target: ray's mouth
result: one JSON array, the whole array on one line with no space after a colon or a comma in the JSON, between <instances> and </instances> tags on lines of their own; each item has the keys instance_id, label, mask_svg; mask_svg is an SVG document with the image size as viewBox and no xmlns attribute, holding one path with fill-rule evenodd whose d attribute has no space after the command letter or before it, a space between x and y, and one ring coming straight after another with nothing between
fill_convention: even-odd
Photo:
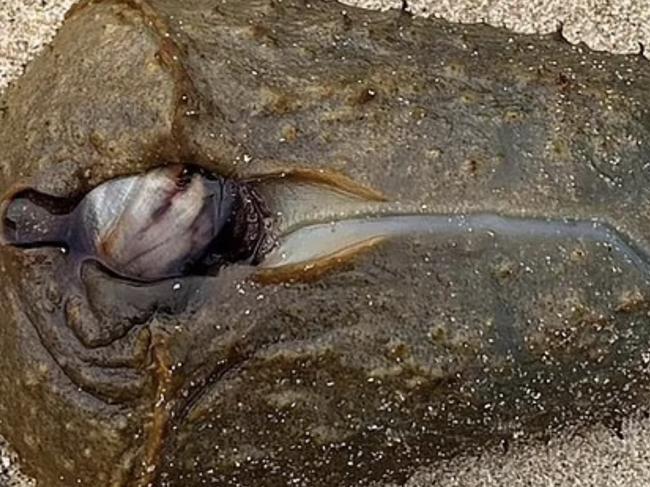
<instances>
[{"instance_id":1,"label":"ray's mouth","mask_svg":"<svg viewBox=\"0 0 650 487\"><path fill-rule=\"evenodd\" d=\"M457 214L434 214L422 209L417 205L386 201L381 195L338 174L298 170L268 174L241 180L224 178L192 165L168 165L137 175L114 179L99 185L84 195L67 198L53 197L24 185L0 201L0 243L26 249L41 247L59 247L65 250L74 269L80 276L82 263L92 260L113 275L129 281L149 283L191 275L215 275L227 265L242 264L256 267L255 277L262 281L283 281L313 277L386 238L415 234L434 234L454 238L482 233L494 238L557 240L569 238L605 243L639 268L650 269L650 258L629 237L607 222L592 218L582 220L563 215L554 218L504 215L492 212Z\"/></svg>"},{"instance_id":2,"label":"ray's mouth","mask_svg":"<svg viewBox=\"0 0 650 487\"><path fill-rule=\"evenodd\" d=\"M26 186L13 192L0 203L0 243L20 248L58 247L65 251L77 271L85 261L95 261L110 273L124 279L140 282L153 282L190 275L209 275L232 263L256 266L260 276L271 278L326 266L377 240L377 235L334 235L330 228L337 220L374 212L385 203L380 195L339 175L304 171L281 172L242 180L224 178L192 165L169 165L159 167L146 173L109 180L83 195L65 198L52 196Z\"/></svg>"}]
</instances>

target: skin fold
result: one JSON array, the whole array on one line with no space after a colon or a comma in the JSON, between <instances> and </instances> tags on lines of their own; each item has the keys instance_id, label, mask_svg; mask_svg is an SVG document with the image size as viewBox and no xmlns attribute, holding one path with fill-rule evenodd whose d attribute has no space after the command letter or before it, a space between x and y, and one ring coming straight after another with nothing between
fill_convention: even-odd
<instances>
[{"instance_id":1,"label":"skin fold","mask_svg":"<svg viewBox=\"0 0 650 487\"><path fill-rule=\"evenodd\" d=\"M260 279L260 268L235 264L212 276L194 276L145 284L117 278L88 263L79 278L70 274L68 257L55 249L0 248L0 351L0 419L0 433L22 457L25 471L46 486L359 485L403 483L418 466L514 440L539 441L566 427L618 422L648 401L650 202L649 190L650 68L645 58L597 53L567 43L559 36L516 35L482 25L466 26L413 18L399 11L368 12L322 0L81 1L71 12L53 44L0 99L0 192L28 187L52 196L74 198L113 178L138 174L164 164L192 164L233 180L262 181L272 173L350 189L369 205L361 211L363 220L388 207L391 214L419 214L417 224L336 258L314 274L303 266ZM280 194L284 214L275 216L278 228L290 228L296 221L335 225L359 216L345 198L320 196L309 202L300 189L282 194L283 182L263 194ZM461 231L452 223L465 216L471 225Z\"/></svg>"}]
</instances>

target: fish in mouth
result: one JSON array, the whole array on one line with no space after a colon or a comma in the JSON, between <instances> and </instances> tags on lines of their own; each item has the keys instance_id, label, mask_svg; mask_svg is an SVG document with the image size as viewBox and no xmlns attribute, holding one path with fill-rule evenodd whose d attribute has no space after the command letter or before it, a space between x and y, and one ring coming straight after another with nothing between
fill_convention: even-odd
<instances>
[{"instance_id":1,"label":"fish in mouth","mask_svg":"<svg viewBox=\"0 0 650 487\"><path fill-rule=\"evenodd\" d=\"M239 264L257 266L260 279L298 278L312 275L388 237L401 235L431 233L454 235L475 232L495 233L516 238L585 239L606 244L638 268L648 269L648 257L616 229L596 219L578 220L571 218L525 218L487 213L452 215L429 214L413 205L387 202L377 193L339 177L323 177L304 172L274 174L240 181L215 175L197 166L174 164L155 168L143 174L118 178L103 183L81 197L62 198L27 189L17 190L2 203L0 242L22 248L54 246L69 254L73 271L80 277L83 262L94 261L114 276L145 283L192 275L216 274L224 265Z\"/></svg>"},{"instance_id":2,"label":"fish in mouth","mask_svg":"<svg viewBox=\"0 0 650 487\"><path fill-rule=\"evenodd\" d=\"M155 169L143 175L119 178L96 187L75 204L69 199L52 197L32 190L21 191L7 204L3 220L4 238L8 243L18 246L60 246L77 265L92 258L109 271L125 278L146 282L196 273L202 269L219 267L225 263L239 261L257 263L273 243L267 225L268 213L259 197L245 184L236 185L233 181L207 175L193 166L171 165Z\"/></svg>"}]
</instances>

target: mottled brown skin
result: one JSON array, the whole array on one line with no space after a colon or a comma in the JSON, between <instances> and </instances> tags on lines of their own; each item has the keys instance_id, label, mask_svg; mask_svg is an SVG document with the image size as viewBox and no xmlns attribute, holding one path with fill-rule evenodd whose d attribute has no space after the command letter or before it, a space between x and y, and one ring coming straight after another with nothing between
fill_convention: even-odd
<instances>
[{"instance_id":1,"label":"mottled brown skin","mask_svg":"<svg viewBox=\"0 0 650 487\"><path fill-rule=\"evenodd\" d=\"M313 281L262 285L249 278L253 270L235 266L214 277L187 277L178 292L168 283L135 287L87 266L81 287L70 274L66 256L52 250L0 249L3 286L0 290L0 432L22 456L25 470L43 485L175 486L296 485L325 486L404 481L418 466L518 437L541 439L564 427L619 419L647 403L650 294L647 269L634 268L614 249L588 241L517 239L484 235L460 238L414 236L387 242ZM554 36L523 36L484 26L463 26L413 18L399 12L367 12L319 0L213 0L82 1L71 13L54 42L0 100L0 191L22 182L55 195L76 195L110 178L173 162L194 162L223 175L242 177L295 168L336 171L395 200L424 205L431 212L485 211L520 216L598 218L609 223L644 252L650 251L650 65L640 57L594 53Z\"/></svg>"}]
</instances>

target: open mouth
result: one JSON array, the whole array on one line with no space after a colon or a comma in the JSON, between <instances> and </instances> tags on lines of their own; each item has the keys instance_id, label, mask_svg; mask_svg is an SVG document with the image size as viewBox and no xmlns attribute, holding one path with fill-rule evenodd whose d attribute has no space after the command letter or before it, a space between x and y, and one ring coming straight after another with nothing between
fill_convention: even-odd
<instances>
[{"instance_id":1,"label":"open mouth","mask_svg":"<svg viewBox=\"0 0 650 487\"><path fill-rule=\"evenodd\" d=\"M265 272L293 269L297 266L308 267L354 251L370 241L376 240L376 236L338 235L333 239L330 231L315 231L326 223L379 211L383 203L380 196L339 177L297 172L274 174L242 181L223 178L191 165L170 165L156 168L146 173L107 181L81 196L66 198L54 197L27 187L16 191L4 200L0 208L2 220L0 236L3 243L21 248L60 247L79 268L84 261L93 260L115 275L134 281L151 282L188 275L213 274L226 265L238 263L256 266Z\"/></svg>"}]
</instances>

